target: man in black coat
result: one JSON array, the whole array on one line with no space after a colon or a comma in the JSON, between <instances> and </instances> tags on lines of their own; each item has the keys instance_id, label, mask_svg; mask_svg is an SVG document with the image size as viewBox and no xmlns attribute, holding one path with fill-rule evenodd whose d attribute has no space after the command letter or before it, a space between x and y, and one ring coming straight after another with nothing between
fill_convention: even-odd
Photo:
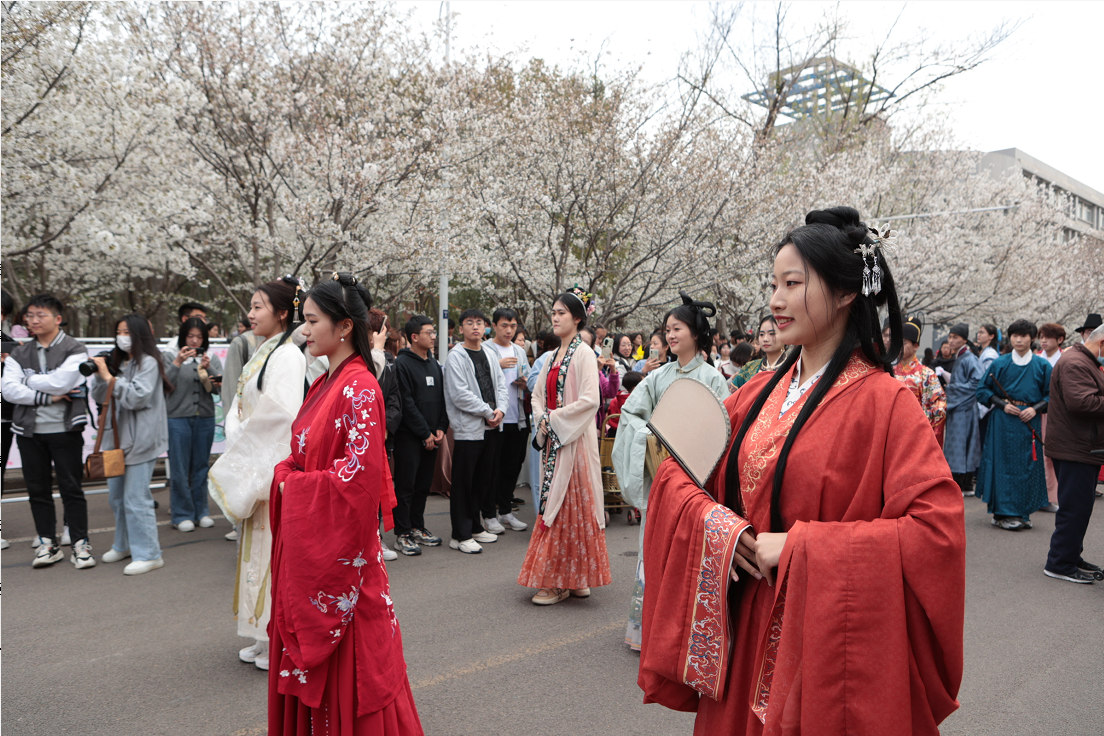
<instances>
[{"instance_id":1,"label":"man in black coat","mask_svg":"<svg viewBox=\"0 0 1104 736\"><path fill-rule=\"evenodd\" d=\"M394 511L396 541L394 546L397 551L408 556L421 554L420 546L438 546L442 541L425 528L424 512L434 475L438 447L445 441L448 419L445 408L443 375L440 365L432 354L436 333L432 319L419 315L411 318L403 328L411 347L401 350L395 362L402 402L402 421L394 437L395 470L394 475L397 504Z\"/></svg>"}]
</instances>

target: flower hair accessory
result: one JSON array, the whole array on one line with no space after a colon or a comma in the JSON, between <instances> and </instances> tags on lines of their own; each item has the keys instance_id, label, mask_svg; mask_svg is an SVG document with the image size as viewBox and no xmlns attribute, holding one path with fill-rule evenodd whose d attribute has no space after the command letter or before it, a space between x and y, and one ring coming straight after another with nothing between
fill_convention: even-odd
<instances>
[{"instance_id":1,"label":"flower hair accessory","mask_svg":"<svg viewBox=\"0 0 1104 736\"><path fill-rule=\"evenodd\" d=\"M897 232L888 225L883 225L881 230L874 227L868 228L869 232L865 242L853 251L862 255L864 264L863 275L863 288L862 292L864 296L875 295L881 292L882 288L881 280L883 271L878 263L877 254L879 250L883 251L882 255L885 259L885 251L895 252L898 243Z\"/></svg>"},{"instance_id":2,"label":"flower hair accessory","mask_svg":"<svg viewBox=\"0 0 1104 736\"><path fill-rule=\"evenodd\" d=\"M594 295L587 292L576 284L573 288L564 292L575 297L583 304L586 315L592 315L596 308Z\"/></svg>"}]
</instances>

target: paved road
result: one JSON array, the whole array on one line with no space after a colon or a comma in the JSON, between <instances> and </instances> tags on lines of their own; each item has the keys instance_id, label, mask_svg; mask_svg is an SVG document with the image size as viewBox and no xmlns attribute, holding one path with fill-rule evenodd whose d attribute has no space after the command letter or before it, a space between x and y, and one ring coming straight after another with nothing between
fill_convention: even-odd
<instances>
[{"instance_id":1,"label":"paved road","mask_svg":"<svg viewBox=\"0 0 1104 736\"><path fill-rule=\"evenodd\" d=\"M3 682L3 733L26 735L248 736L265 732L264 674L235 659L240 645L229 613L235 546L223 539L227 523L188 534L161 527L166 568L139 577L123 577L120 563L78 572L67 561L41 571L30 568L32 526L26 504L4 504L4 534L14 545L2 553L3 574L9 585L4 629L8 645ZM438 736L581 734L660 736L691 733L693 716L642 704L635 682L638 658L621 643L635 559L637 529L616 518L606 533L615 583L585 600L573 599L546 609L531 605L528 592L515 582L529 534L510 532L477 557L439 547L389 564L393 596L403 630L410 680L427 735ZM1008 736L1104 734L1104 713L1097 694L1104 677L1104 585L1078 586L1048 580L1040 574L1054 517L1038 513L1035 530L1012 534L990 527L981 502L969 499L966 508L969 547L965 682L960 695L962 708L944 723L943 734ZM97 555L109 548L113 521L104 496L90 497L92 540ZM1086 547L1090 559L1104 559L1104 502L1098 501L1097 518ZM447 500L431 497L428 524L440 534L447 529ZM532 521L530 505L519 516Z\"/></svg>"}]
</instances>

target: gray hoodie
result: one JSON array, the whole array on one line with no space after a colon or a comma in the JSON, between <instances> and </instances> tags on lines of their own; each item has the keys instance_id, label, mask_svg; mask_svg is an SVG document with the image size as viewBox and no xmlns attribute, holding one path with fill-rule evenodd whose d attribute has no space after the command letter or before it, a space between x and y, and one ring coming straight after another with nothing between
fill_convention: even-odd
<instances>
[{"instance_id":1,"label":"gray hoodie","mask_svg":"<svg viewBox=\"0 0 1104 736\"><path fill-rule=\"evenodd\" d=\"M449 353L444 366L444 389L446 410L455 441L484 440L484 432L491 428L485 422L493 418L495 410L483 401L473 363L462 343L458 343ZM495 391L497 407L505 407L508 400L508 393L504 375L499 364L499 353L484 342L481 347L488 360Z\"/></svg>"}]
</instances>

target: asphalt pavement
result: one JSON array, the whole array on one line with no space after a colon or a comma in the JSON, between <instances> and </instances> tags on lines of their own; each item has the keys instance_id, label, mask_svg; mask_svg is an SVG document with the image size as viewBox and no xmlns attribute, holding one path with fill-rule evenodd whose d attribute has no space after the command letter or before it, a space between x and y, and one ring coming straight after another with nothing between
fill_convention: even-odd
<instances>
[{"instance_id":1,"label":"asphalt pavement","mask_svg":"<svg viewBox=\"0 0 1104 736\"><path fill-rule=\"evenodd\" d=\"M164 569L126 578L119 563L77 571L67 560L45 569L31 569L33 527L26 503L3 504L4 535L13 545L2 553L3 576L9 583L3 630L8 643L3 669L2 734L109 736L255 736L266 733L266 674L236 659L237 649L250 642L237 638L230 612L236 545L223 539L230 526L221 518L215 527L182 534L167 525L167 493L160 491ZM468 556L442 546L388 564L394 602L402 628L410 681L426 733L435 736L584 734L661 736L692 733L693 716L642 703L635 679L639 658L622 643L636 558L637 528L616 515L606 532L614 583L591 595L542 609L529 602L533 592L515 583L530 533L509 531L480 555ZM1034 530L1009 532L991 527L981 501L967 498L968 569L965 642L966 664L960 710L946 720L941 731L947 735L1006 736L1050 734L1098 736L1104 732L1104 712L1097 695L1104 676L1104 584L1084 586L1054 581L1041 575L1054 516L1036 513ZM111 546L113 520L105 495L89 497L91 538L97 558ZM1104 501L1098 499L1095 522L1086 541L1086 558L1104 561ZM448 537L448 501L435 495L429 499L427 523L433 532ZM518 516L531 523L534 511L527 503Z\"/></svg>"}]
</instances>

